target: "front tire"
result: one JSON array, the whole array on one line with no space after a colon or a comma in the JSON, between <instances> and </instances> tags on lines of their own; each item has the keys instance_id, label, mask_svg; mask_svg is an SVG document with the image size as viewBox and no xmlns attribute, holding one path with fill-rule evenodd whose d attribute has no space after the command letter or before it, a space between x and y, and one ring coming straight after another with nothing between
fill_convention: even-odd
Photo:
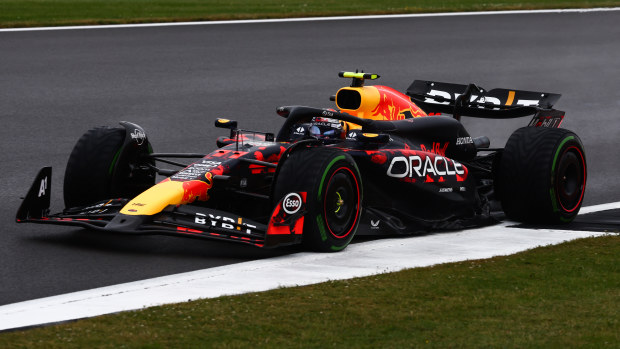
<instances>
[{"instance_id":1,"label":"front tire","mask_svg":"<svg viewBox=\"0 0 620 349\"><path fill-rule=\"evenodd\" d=\"M549 224L566 223L570 222L576 217L582 204L585 191L587 175L587 167L584 149L581 141L575 133L564 129L536 127L524 127L514 132L509 139L502 155L497 173L496 190L499 195L503 210L509 218L520 222Z\"/></svg>"},{"instance_id":2,"label":"front tire","mask_svg":"<svg viewBox=\"0 0 620 349\"><path fill-rule=\"evenodd\" d=\"M79 139L71 153L66 168L64 182L64 201L67 208L87 205L103 200L115 198L132 198L143 191L154 185L156 176L154 170L148 168L141 158L145 152L152 152L150 144L143 148L124 147L126 132L124 128L98 127L88 131Z\"/></svg>"},{"instance_id":3,"label":"front tire","mask_svg":"<svg viewBox=\"0 0 620 349\"><path fill-rule=\"evenodd\" d=\"M351 156L337 149L317 147L298 150L290 154L279 171L274 188L274 201L278 202L287 194L291 192L307 192L306 212L304 219L303 244L306 248L316 251L331 252L343 250L350 243L354 236L358 226L361 214L362 192L362 185L360 172Z\"/></svg>"}]
</instances>

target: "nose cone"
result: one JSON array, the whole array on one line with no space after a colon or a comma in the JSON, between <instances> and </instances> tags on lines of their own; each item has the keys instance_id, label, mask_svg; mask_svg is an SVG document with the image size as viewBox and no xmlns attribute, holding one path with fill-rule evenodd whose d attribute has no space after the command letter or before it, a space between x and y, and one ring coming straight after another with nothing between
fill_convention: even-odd
<instances>
[{"instance_id":1,"label":"nose cone","mask_svg":"<svg viewBox=\"0 0 620 349\"><path fill-rule=\"evenodd\" d=\"M200 181L192 181L184 182L165 180L150 188L133 199L123 207L120 213L127 215L153 215L160 212L169 205L178 205L188 203L194 200L202 195L206 195L207 183Z\"/></svg>"}]
</instances>

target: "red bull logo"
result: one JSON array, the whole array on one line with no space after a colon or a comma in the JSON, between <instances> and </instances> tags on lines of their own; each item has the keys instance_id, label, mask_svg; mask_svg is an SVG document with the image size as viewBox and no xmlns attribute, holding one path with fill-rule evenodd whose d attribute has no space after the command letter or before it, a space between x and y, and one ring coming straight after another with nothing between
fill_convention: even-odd
<instances>
[{"instance_id":1,"label":"red bull logo","mask_svg":"<svg viewBox=\"0 0 620 349\"><path fill-rule=\"evenodd\" d=\"M205 181L199 180L192 180L183 182L183 188L184 192L182 200L183 203L192 203L197 199L200 201L205 201L209 200L208 190L212 188L213 184L213 176L211 172L207 172L205 176Z\"/></svg>"},{"instance_id":2,"label":"red bull logo","mask_svg":"<svg viewBox=\"0 0 620 349\"><path fill-rule=\"evenodd\" d=\"M407 97L397 91L385 86L375 86L380 95L380 99L378 104L372 112L374 117L383 117L384 120L400 120L417 117L426 116L424 112Z\"/></svg>"}]
</instances>

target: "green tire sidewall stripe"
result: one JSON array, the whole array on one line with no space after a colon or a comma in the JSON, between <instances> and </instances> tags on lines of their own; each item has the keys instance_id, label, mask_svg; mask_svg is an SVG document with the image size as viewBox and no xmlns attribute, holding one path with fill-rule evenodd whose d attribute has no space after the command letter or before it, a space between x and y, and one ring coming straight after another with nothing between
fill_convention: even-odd
<instances>
[{"instance_id":1,"label":"green tire sidewall stripe","mask_svg":"<svg viewBox=\"0 0 620 349\"><path fill-rule=\"evenodd\" d=\"M327 175L330 170L337 161L346 159L344 155L340 155L332 159L324 171L319 186L317 195L317 199L320 203L322 195L322 189ZM316 217L317 224L322 241L327 241L327 234L325 230L325 223L322 217L320 211Z\"/></svg>"},{"instance_id":2,"label":"green tire sidewall stripe","mask_svg":"<svg viewBox=\"0 0 620 349\"><path fill-rule=\"evenodd\" d=\"M122 149L122 146L116 153L109 167L109 175L112 175L113 173L114 168L119 157Z\"/></svg>"},{"instance_id":3,"label":"green tire sidewall stripe","mask_svg":"<svg viewBox=\"0 0 620 349\"><path fill-rule=\"evenodd\" d=\"M332 251L339 251L345 248L349 244L345 244L342 246L336 246L332 245L331 248Z\"/></svg>"},{"instance_id":4,"label":"green tire sidewall stripe","mask_svg":"<svg viewBox=\"0 0 620 349\"><path fill-rule=\"evenodd\" d=\"M560 144L555 153L552 165L551 176L550 197L554 212L559 212L558 202L557 202L554 188L555 180L555 169L559 154L564 144L571 140L576 138L573 136L569 136L564 139Z\"/></svg>"},{"instance_id":5,"label":"green tire sidewall stripe","mask_svg":"<svg viewBox=\"0 0 620 349\"><path fill-rule=\"evenodd\" d=\"M325 230L324 223L324 222L320 214L316 216L316 220L319 231L321 238L321 240L325 242L327 239L327 234Z\"/></svg>"},{"instance_id":6,"label":"green tire sidewall stripe","mask_svg":"<svg viewBox=\"0 0 620 349\"><path fill-rule=\"evenodd\" d=\"M319 186L317 196L317 200L320 202L322 195L322 190L326 177L328 173L336 162L342 160L346 160L345 155L340 155L333 158L327 166L322 176ZM316 220L321 239L323 242L327 241L327 234L325 228L325 222L322 217L320 213L316 215ZM338 251L344 249L348 244L343 245L345 246L331 246L331 251ZM359 170L356 163L352 163L358 173L359 175Z\"/></svg>"},{"instance_id":7,"label":"green tire sidewall stripe","mask_svg":"<svg viewBox=\"0 0 620 349\"><path fill-rule=\"evenodd\" d=\"M321 179L320 184L318 189L317 198L319 201L321 200L322 190L323 185L325 180L328 173L331 168L337 161L346 159L345 158L344 154L339 156L335 157L328 165L325 170Z\"/></svg>"}]
</instances>

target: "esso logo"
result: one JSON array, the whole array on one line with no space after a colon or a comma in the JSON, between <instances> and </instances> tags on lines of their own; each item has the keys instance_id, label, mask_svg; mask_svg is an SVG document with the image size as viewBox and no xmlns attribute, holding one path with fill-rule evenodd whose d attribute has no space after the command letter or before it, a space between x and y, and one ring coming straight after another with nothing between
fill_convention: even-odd
<instances>
[{"instance_id":1,"label":"esso logo","mask_svg":"<svg viewBox=\"0 0 620 349\"><path fill-rule=\"evenodd\" d=\"M302 204L302 199L300 195L296 193L290 193L288 194L287 194L282 203L282 207L284 211L288 214L294 214L298 212L301 208Z\"/></svg>"}]
</instances>

